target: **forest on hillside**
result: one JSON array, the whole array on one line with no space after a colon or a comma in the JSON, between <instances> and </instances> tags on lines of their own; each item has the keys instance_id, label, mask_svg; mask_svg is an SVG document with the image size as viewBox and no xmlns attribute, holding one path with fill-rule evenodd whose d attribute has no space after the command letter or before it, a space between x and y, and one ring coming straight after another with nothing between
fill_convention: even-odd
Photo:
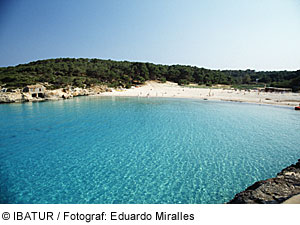
<instances>
[{"instance_id":1,"label":"forest on hillside","mask_svg":"<svg viewBox=\"0 0 300 225\"><path fill-rule=\"evenodd\" d=\"M79 87L90 86L96 84L105 84L111 87L124 87L128 88L137 84L142 84L148 80L158 80L162 82L169 81L175 82L181 85L186 85L190 83L195 83L210 86L216 84L234 85L249 84L265 84L269 86L278 87L291 88L295 91L300 91L300 70L294 71L267 71L257 72L253 70L211 70L194 66L178 65L162 65L150 63L119 61L97 59L77 58L58 58L54 59L41 60L15 66L3 67L0 68L0 86L10 88L21 88L27 85L45 82L50 83L52 89L63 87L70 85Z\"/></svg>"}]
</instances>

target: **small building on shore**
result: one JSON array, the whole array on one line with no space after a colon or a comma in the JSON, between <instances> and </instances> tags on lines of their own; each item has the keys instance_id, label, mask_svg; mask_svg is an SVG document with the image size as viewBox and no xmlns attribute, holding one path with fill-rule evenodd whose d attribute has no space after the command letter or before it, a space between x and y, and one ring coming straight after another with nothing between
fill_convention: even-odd
<instances>
[{"instance_id":1,"label":"small building on shore","mask_svg":"<svg viewBox=\"0 0 300 225\"><path fill-rule=\"evenodd\" d=\"M23 90L23 92L28 92L30 93L32 97L36 97L43 98L45 97L45 93L46 89L43 85L36 84L38 85L30 85L26 86Z\"/></svg>"}]
</instances>

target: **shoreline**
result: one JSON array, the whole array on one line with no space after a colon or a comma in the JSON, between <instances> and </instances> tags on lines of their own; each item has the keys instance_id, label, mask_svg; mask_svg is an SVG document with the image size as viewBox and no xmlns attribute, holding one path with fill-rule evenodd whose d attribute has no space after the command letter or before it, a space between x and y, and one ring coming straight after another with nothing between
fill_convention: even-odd
<instances>
[{"instance_id":1,"label":"shoreline","mask_svg":"<svg viewBox=\"0 0 300 225\"><path fill-rule=\"evenodd\" d=\"M101 97L110 97L129 98L143 98L156 99L154 98L161 99L178 99L183 100L181 99L194 100L198 100L210 102L214 102L231 103L235 103L250 104L262 106L271 107L278 107L285 108L294 109L295 106L287 105L272 104L264 103L259 103L243 101L230 100L214 99L209 99L205 100L200 98L179 97L150 97L132 96L124 96L106 95L97 94L95 95L88 95L85 97L96 97L94 98ZM78 97L84 97L82 96L75 96Z\"/></svg>"},{"instance_id":2,"label":"shoreline","mask_svg":"<svg viewBox=\"0 0 300 225\"><path fill-rule=\"evenodd\" d=\"M228 89L212 88L198 88L192 87L180 86L174 83L168 82L164 83L160 83L152 81L148 81L145 85L129 89L115 90L111 92L104 92L99 94L91 95L92 96L103 96L126 97L162 98L194 99L203 100L208 100L228 102L233 102L248 103L262 105L267 105L287 107L293 108L300 104L300 93L273 93L253 91L254 90L249 91Z\"/></svg>"},{"instance_id":3,"label":"shoreline","mask_svg":"<svg viewBox=\"0 0 300 225\"><path fill-rule=\"evenodd\" d=\"M93 88L86 89L82 88L74 88L77 90L63 90L63 88L50 91L47 91L48 95L44 98L31 98L25 93L0 93L0 104L34 102L39 102L63 100L81 96L104 97L130 97L153 98L167 98L190 99L227 102L231 102L246 103L260 105L277 106L293 108L300 105L300 93L294 93L290 92L284 93L280 93L260 92L257 90L241 90L225 88L206 88L191 86L180 86L176 83L169 82L161 83L154 81L147 81L144 85L133 87L129 89L111 89L103 86L101 87L97 86Z\"/></svg>"}]
</instances>

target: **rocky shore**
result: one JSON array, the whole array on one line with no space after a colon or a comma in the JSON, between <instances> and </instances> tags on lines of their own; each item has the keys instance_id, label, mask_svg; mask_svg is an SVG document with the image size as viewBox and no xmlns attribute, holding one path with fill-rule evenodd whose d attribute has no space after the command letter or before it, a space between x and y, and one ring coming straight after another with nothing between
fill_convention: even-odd
<instances>
[{"instance_id":1,"label":"rocky shore","mask_svg":"<svg viewBox=\"0 0 300 225\"><path fill-rule=\"evenodd\" d=\"M300 190L300 158L297 163L290 166L284 169L274 178L269 179L256 182L245 190L235 195L235 196L228 204L253 204L257 203L264 204L290 203L296 203L300 204L300 196L299 198Z\"/></svg>"},{"instance_id":2,"label":"rocky shore","mask_svg":"<svg viewBox=\"0 0 300 225\"><path fill-rule=\"evenodd\" d=\"M77 88L71 87L63 88L52 90L46 90L43 97L32 97L31 93L25 92L20 91L22 90L16 90L13 92L0 92L0 103L11 103L32 102L54 100L56 100L67 99L79 96L95 95L104 92L109 92L112 90L107 87L103 85L99 86L95 86L88 88L81 88L75 87Z\"/></svg>"}]
</instances>

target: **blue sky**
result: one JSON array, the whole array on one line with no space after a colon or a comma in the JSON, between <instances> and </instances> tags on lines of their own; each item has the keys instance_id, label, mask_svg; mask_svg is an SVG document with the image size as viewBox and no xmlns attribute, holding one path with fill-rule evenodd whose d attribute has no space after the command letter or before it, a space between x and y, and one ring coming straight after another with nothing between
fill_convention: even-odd
<instances>
[{"instance_id":1,"label":"blue sky","mask_svg":"<svg viewBox=\"0 0 300 225\"><path fill-rule=\"evenodd\" d=\"M300 69L300 0L202 0L68 0L0 0L0 66L15 65L41 59L64 57L74 57L95 58L149 62L161 64L178 64L193 65L213 69L240 69L271 70L295 70Z\"/></svg>"}]
</instances>

